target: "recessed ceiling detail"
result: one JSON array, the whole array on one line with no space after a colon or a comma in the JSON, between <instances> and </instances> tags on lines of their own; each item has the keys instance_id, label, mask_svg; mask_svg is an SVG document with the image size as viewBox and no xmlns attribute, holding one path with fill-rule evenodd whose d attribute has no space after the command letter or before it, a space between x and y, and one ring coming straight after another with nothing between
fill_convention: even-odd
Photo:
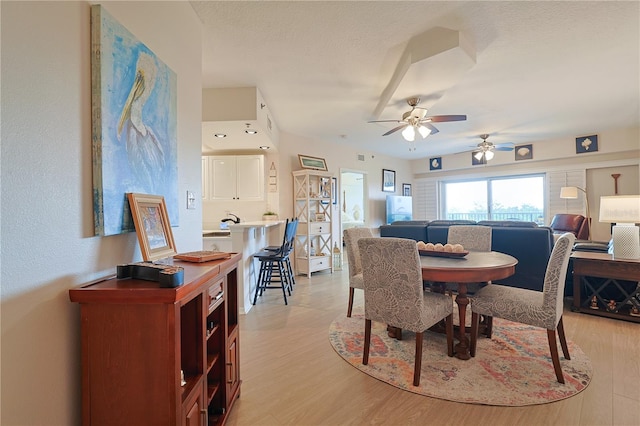
<instances>
[{"instance_id":1,"label":"recessed ceiling detail","mask_svg":"<svg viewBox=\"0 0 640 426\"><path fill-rule=\"evenodd\" d=\"M469 69L475 65L475 50L461 32L445 28L436 27L412 38L408 43L396 67L391 79L382 93L379 101L373 113L374 119L378 119L386 107L392 104L391 100L403 100L419 94L429 95L429 102L436 102L434 96L441 96L445 90L455 85Z\"/></svg>"},{"instance_id":2,"label":"recessed ceiling detail","mask_svg":"<svg viewBox=\"0 0 640 426\"><path fill-rule=\"evenodd\" d=\"M271 118L269 109L259 90L254 87L240 87L238 88L214 88L204 89L202 93L202 113L203 127L202 138L203 152L224 150L226 151L257 150L264 146L278 150L279 132L277 127ZM221 137L216 135L226 135L223 142L218 139L213 141L212 135L219 139Z\"/></svg>"}]
</instances>

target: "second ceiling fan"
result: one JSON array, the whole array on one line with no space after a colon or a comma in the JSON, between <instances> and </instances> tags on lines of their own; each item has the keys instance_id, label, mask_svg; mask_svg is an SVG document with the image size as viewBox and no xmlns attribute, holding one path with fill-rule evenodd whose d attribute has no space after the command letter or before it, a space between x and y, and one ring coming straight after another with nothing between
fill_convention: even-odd
<instances>
[{"instance_id":1,"label":"second ceiling fan","mask_svg":"<svg viewBox=\"0 0 640 426\"><path fill-rule=\"evenodd\" d=\"M386 132L381 136L387 136L402 129L402 135L405 140L412 142L415 141L416 133L421 135L424 140L429 134L437 134L439 130L430 123L458 121L463 121L467 119L466 115L444 115L426 116L427 109L417 106L421 98L415 97L407 99L407 102L413 109L404 113L401 120L381 120L369 121L369 123L392 122L403 123L398 126Z\"/></svg>"},{"instance_id":2,"label":"second ceiling fan","mask_svg":"<svg viewBox=\"0 0 640 426\"><path fill-rule=\"evenodd\" d=\"M473 155L475 159L479 162L485 163L490 160L494 157L494 151L512 151L514 147L513 143L504 143L495 145L491 142L487 141L489 134L483 134L479 136L482 140L473 151Z\"/></svg>"}]
</instances>

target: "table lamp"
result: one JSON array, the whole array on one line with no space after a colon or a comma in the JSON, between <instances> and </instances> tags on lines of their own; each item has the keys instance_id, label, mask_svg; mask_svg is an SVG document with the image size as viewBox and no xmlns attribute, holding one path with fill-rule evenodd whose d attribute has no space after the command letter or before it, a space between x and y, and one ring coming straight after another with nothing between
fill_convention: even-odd
<instances>
[{"instance_id":1,"label":"table lamp","mask_svg":"<svg viewBox=\"0 0 640 426\"><path fill-rule=\"evenodd\" d=\"M579 187L571 186L566 187L561 187L560 194L561 199L578 199L578 190L582 191L585 195L586 211L586 215L588 236L587 239L591 241L591 234L590 232L591 228L590 224L591 220L590 216L588 195L585 189Z\"/></svg>"},{"instance_id":2,"label":"table lamp","mask_svg":"<svg viewBox=\"0 0 640 426\"><path fill-rule=\"evenodd\" d=\"M640 259L640 228L634 224L640 221L640 195L626 195L624 196L602 196L600 199L600 211L599 222L616 223L612 230L613 254L613 258L632 259Z\"/></svg>"}]
</instances>

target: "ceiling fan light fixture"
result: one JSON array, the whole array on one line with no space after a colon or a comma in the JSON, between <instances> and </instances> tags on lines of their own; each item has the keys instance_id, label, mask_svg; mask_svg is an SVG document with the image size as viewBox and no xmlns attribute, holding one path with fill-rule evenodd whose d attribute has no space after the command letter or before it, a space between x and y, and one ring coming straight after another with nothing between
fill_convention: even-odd
<instances>
[{"instance_id":1,"label":"ceiling fan light fixture","mask_svg":"<svg viewBox=\"0 0 640 426\"><path fill-rule=\"evenodd\" d=\"M475 160L481 161L482 157L483 157L484 153L483 151L479 151L475 153L474 156L477 159Z\"/></svg>"},{"instance_id":2,"label":"ceiling fan light fixture","mask_svg":"<svg viewBox=\"0 0 640 426\"><path fill-rule=\"evenodd\" d=\"M493 151L489 150L484 153L487 161L491 160L494 156L494 155Z\"/></svg>"},{"instance_id":3,"label":"ceiling fan light fixture","mask_svg":"<svg viewBox=\"0 0 640 426\"><path fill-rule=\"evenodd\" d=\"M410 125L409 125L402 131L402 135L405 140L411 142L415 141L415 131L414 126Z\"/></svg>"},{"instance_id":4,"label":"ceiling fan light fixture","mask_svg":"<svg viewBox=\"0 0 640 426\"><path fill-rule=\"evenodd\" d=\"M418 125L418 131L424 140L431 132L431 129L430 129L425 126L420 125L419 127Z\"/></svg>"}]
</instances>

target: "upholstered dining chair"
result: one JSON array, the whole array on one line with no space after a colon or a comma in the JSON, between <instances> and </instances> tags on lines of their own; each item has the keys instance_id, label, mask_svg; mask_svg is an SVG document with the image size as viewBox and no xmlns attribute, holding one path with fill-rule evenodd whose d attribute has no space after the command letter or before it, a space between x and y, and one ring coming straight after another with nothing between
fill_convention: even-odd
<instances>
[{"instance_id":1,"label":"upholstered dining chair","mask_svg":"<svg viewBox=\"0 0 640 426\"><path fill-rule=\"evenodd\" d=\"M564 384L564 379L559 359L556 338L556 329L560 341L563 353L565 359L569 360L570 356L567 345L562 320L565 278L570 255L576 236L570 233L565 233L555 242L547 267L542 292L492 284L479 290L476 294L471 297L472 320L470 352L471 356L475 356L476 351L479 320L479 315L487 315L547 329L547 334L550 351L557 381Z\"/></svg>"},{"instance_id":2,"label":"upholstered dining chair","mask_svg":"<svg viewBox=\"0 0 640 426\"><path fill-rule=\"evenodd\" d=\"M448 231L447 243L452 244L459 244L463 245L464 249L469 251L490 252L492 245L492 228L488 226L476 225L451 225ZM477 292L480 287L489 283L469 283L466 290L471 294ZM487 317L487 331L489 334L491 327L491 319Z\"/></svg>"},{"instance_id":3,"label":"upholstered dining chair","mask_svg":"<svg viewBox=\"0 0 640 426\"><path fill-rule=\"evenodd\" d=\"M447 241L450 244L461 244L467 251L474 251L487 252L491 251L492 235L492 228L488 226L476 225L454 225L449 227Z\"/></svg>"},{"instance_id":4,"label":"upholstered dining chair","mask_svg":"<svg viewBox=\"0 0 640 426\"><path fill-rule=\"evenodd\" d=\"M372 321L382 322L390 326L415 332L416 338L413 385L419 387L422 358L422 350L424 331L443 319L446 319L447 350L448 356L453 356L453 299L447 295L423 291L421 267L416 243L412 239L390 238L363 238L358 241L363 271L365 307L365 338L362 364L367 365L369 360Z\"/></svg>"},{"instance_id":5,"label":"upholstered dining chair","mask_svg":"<svg viewBox=\"0 0 640 426\"><path fill-rule=\"evenodd\" d=\"M347 317L351 317L353 305L355 289L364 289L363 283L362 268L358 246L358 240L362 238L369 238L373 237L372 229L368 228L361 227L355 228L345 229L343 233L343 240L344 240L347 253L349 276L349 296Z\"/></svg>"}]
</instances>

